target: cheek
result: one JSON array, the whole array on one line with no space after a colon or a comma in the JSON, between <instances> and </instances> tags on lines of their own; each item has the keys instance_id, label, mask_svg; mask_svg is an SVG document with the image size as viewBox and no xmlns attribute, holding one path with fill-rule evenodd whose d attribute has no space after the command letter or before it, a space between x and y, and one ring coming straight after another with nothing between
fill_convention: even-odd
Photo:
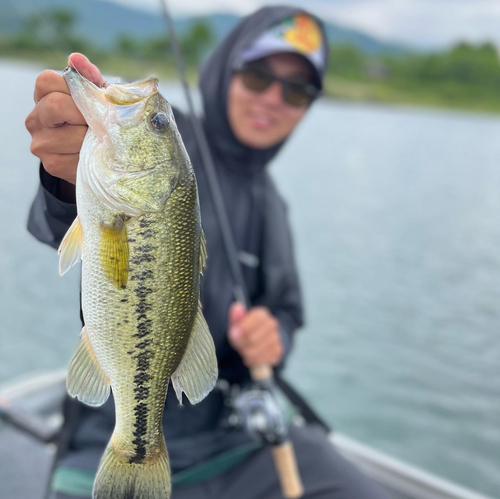
<instances>
[{"instance_id":1,"label":"cheek","mask_svg":"<svg viewBox=\"0 0 500 499\"><path fill-rule=\"evenodd\" d=\"M270 98L247 90L239 77L235 75L230 82L228 90L227 107L228 120L232 131L235 136L242 144L259 149L271 147L287 138L306 112L308 108L294 108ZM258 129L249 117L252 110L259 109L272 105L272 112L275 122L273 126L265 131Z\"/></svg>"},{"instance_id":2,"label":"cheek","mask_svg":"<svg viewBox=\"0 0 500 499\"><path fill-rule=\"evenodd\" d=\"M281 124L279 131L281 141L288 136L294 129L299 122L300 122L307 110L307 108L294 108L287 106L283 111L282 118L280 121L280 126Z\"/></svg>"},{"instance_id":3,"label":"cheek","mask_svg":"<svg viewBox=\"0 0 500 499\"><path fill-rule=\"evenodd\" d=\"M248 97L247 93L243 87L237 76L234 76L231 81L228 89L227 110L229 123L234 134L238 137L238 131L241 126L241 119L244 113L244 111L247 105Z\"/></svg>"}]
</instances>

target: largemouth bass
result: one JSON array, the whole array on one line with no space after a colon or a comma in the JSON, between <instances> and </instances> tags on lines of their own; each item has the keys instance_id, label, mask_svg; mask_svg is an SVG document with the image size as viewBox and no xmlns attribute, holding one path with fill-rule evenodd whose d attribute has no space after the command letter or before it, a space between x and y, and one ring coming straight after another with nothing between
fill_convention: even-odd
<instances>
[{"instance_id":1,"label":"largemouth bass","mask_svg":"<svg viewBox=\"0 0 500 499\"><path fill-rule=\"evenodd\" d=\"M97 406L105 403L112 389L116 407L116 425L97 472L93 492L94 499L164 499L170 496L171 486L168 459L162 429L162 417L167 389L170 379L181 404L183 391L192 404L201 401L214 386L217 376L217 365L213 341L202 313L199 301L200 277L206 256L195 176L169 105L158 91L158 82L155 77L131 84L114 84L100 89L69 67L63 74L75 102L89 126L80 154L76 185L77 217L60 245L60 273L64 274L74 264L82 259L82 308L85 323L78 348L70 363L67 380L68 393L87 404Z\"/></svg>"}]
</instances>

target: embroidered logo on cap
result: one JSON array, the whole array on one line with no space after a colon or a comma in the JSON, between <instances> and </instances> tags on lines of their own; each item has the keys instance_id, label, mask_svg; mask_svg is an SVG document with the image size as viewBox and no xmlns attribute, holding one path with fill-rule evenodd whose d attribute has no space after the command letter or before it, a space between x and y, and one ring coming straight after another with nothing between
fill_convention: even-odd
<instances>
[{"instance_id":1,"label":"embroidered logo on cap","mask_svg":"<svg viewBox=\"0 0 500 499\"><path fill-rule=\"evenodd\" d=\"M302 55L311 62L314 67L321 75L325 67L325 50L326 40L323 39L323 33L319 24L314 18L303 13L287 17L274 25L257 38L253 44L243 50L238 57L241 62L255 60L273 54L281 52L295 52Z\"/></svg>"},{"instance_id":2,"label":"embroidered logo on cap","mask_svg":"<svg viewBox=\"0 0 500 499\"><path fill-rule=\"evenodd\" d=\"M316 22L310 17L304 14L298 14L287 19L277 27L280 31L279 35L298 51L308 54L315 52L321 47L322 41L322 34Z\"/></svg>"}]
</instances>

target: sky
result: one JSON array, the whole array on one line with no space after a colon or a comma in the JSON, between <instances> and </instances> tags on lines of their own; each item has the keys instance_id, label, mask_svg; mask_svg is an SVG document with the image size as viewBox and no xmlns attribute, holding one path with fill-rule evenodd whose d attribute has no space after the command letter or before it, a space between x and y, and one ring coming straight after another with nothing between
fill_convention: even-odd
<instances>
[{"instance_id":1,"label":"sky","mask_svg":"<svg viewBox=\"0 0 500 499\"><path fill-rule=\"evenodd\" d=\"M500 0L306 0L169 0L169 6L174 15L200 15L216 12L229 12L244 15L252 12L261 6L279 3L305 7L323 19L361 30L382 40L398 41L424 48L431 48L447 46L459 40L466 40L474 42L492 41L500 48ZM112 0L118 3L140 8L157 10L160 0Z\"/></svg>"}]
</instances>

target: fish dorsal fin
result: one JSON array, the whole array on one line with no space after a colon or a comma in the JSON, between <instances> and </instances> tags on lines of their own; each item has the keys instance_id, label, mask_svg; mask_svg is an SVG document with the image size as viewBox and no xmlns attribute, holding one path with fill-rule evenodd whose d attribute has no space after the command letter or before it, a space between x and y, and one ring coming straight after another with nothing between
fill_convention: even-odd
<instances>
[{"instance_id":1,"label":"fish dorsal fin","mask_svg":"<svg viewBox=\"0 0 500 499\"><path fill-rule=\"evenodd\" d=\"M58 249L59 259L59 274L63 275L74 265L81 260L82 256L83 238L83 231L78 215L66 233Z\"/></svg>"},{"instance_id":2,"label":"fish dorsal fin","mask_svg":"<svg viewBox=\"0 0 500 499\"><path fill-rule=\"evenodd\" d=\"M115 285L118 289L125 289L128 279L129 251L126 226L121 217L117 217L112 225L101 224L100 260L104 273L111 283Z\"/></svg>"},{"instance_id":3,"label":"fish dorsal fin","mask_svg":"<svg viewBox=\"0 0 500 499\"><path fill-rule=\"evenodd\" d=\"M81 332L79 345L70 363L67 378L67 391L72 397L76 397L82 402L88 405L95 406L100 406L108 399L110 392L110 384L108 379L103 372L97 361L84 326Z\"/></svg>"},{"instance_id":4,"label":"fish dorsal fin","mask_svg":"<svg viewBox=\"0 0 500 499\"><path fill-rule=\"evenodd\" d=\"M172 383L179 401L182 405L182 392L184 392L192 404L196 404L205 398L215 385L218 375L218 370L214 342L202 313L200 306L195 319L194 326L186 350L179 366L172 376Z\"/></svg>"},{"instance_id":5,"label":"fish dorsal fin","mask_svg":"<svg viewBox=\"0 0 500 499\"><path fill-rule=\"evenodd\" d=\"M201 231L200 246L200 260L199 264L200 268L200 273L203 274L203 270L206 264L207 254L206 243L206 239L203 230Z\"/></svg>"}]
</instances>

